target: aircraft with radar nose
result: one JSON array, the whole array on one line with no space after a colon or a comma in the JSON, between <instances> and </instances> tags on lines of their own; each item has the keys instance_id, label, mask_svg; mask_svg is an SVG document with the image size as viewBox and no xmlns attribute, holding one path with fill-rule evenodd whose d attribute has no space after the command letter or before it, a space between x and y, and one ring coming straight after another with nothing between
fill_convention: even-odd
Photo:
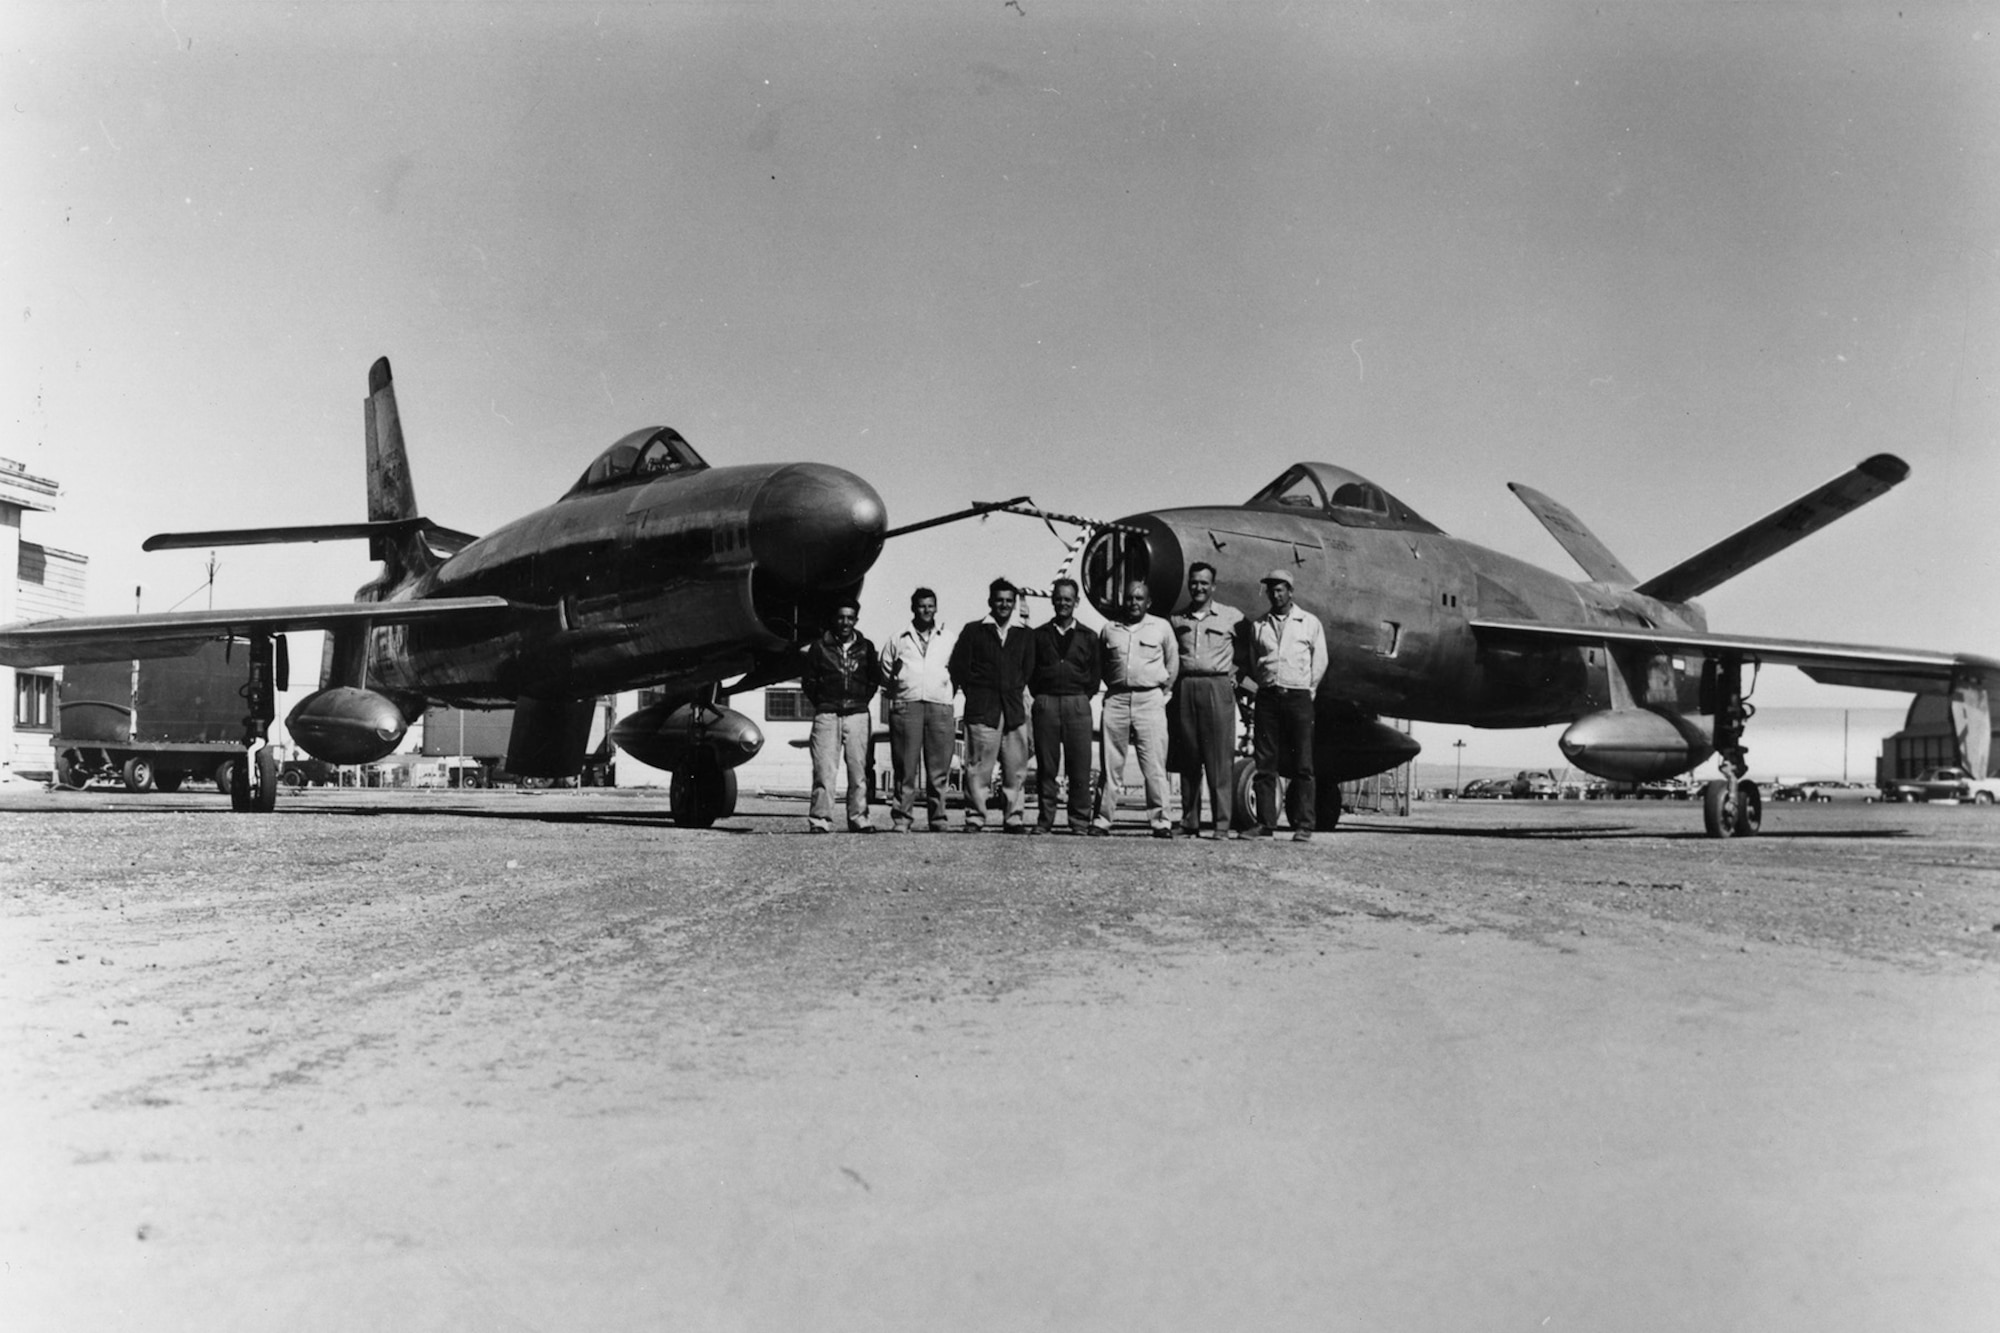
<instances>
[{"instance_id":1,"label":"aircraft with radar nose","mask_svg":"<svg viewBox=\"0 0 2000 1333\"><path fill-rule=\"evenodd\" d=\"M1312 461L1292 466L1241 504L1167 509L1100 524L1079 553L1078 574L1092 605L1109 618L1128 579L1144 580L1162 616L1185 605L1187 567L1202 560L1217 568L1216 597L1254 616L1266 607L1259 583L1275 567L1293 572L1294 599L1324 622L1330 662L1316 699L1315 761L1322 828L1333 827L1340 810L1337 783L1390 770L1412 759L1420 747L1381 717L1496 728L1568 724L1558 744L1572 765L1603 778L1640 783L1684 773L1716 755L1723 776L1704 788L1704 826L1717 838L1756 833L1761 823L1761 794L1747 776L1746 730L1756 670L1767 665L1794 666L1821 683L1950 696L1961 765L1979 774L1990 771L1991 699L2000 685L2000 660L1981 656L1713 632L1696 598L1892 488L1909 474L1902 459L1879 454L1661 574L1637 579L1569 509L1535 489L1510 487L1587 576L1579 581L1448 535L1389 492L1347 469Z\"/></svg>"},{"instance_id":2,"label":"aircraft with radar nose","mask_svg":"<svg viewBox=\"0 0 2000 1333\"><path fill-rule=\"evenodd\" d=\"M819 462L713 467L673 428L650 426L618 438L557 501L478 538L433 524L417 508L389 361L372 366L364 409L368 514L366 522L162 534L148 539L145 550L365 538L381 570L349 603L70 618L0 625L0 663L34 666L184 655L216 639L244 645L245 752L234 761L231 801L237 810L270 811L276 802L277 766L268 742L278 692L289 688L287 633L325 631L320 684L286 718L292 740L314 757L339 764L367 763L392 753L427 705L515 709L505 767L522 777L576 776L584 765L596 698L646 687L663 698L619 721L610 739L641 761L672 772L671 807L677 824L701 828L734 811L736 766L758 753L764 738L753 720L721 703L725 693L796 677L801 647L830 624L833 606L859 586L881 550L888 521L882 499L866 480Z\"/></svg>"}]
</instances>

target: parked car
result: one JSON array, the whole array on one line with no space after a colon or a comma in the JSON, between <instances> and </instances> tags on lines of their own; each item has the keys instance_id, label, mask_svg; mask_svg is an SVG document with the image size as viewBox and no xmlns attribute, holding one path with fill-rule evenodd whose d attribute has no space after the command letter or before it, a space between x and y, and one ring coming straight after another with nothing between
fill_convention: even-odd
<instances>
[{"instance_id":1,"label":"parked car","mask_svg":"<svg viewBox=\"0 0 2000 1333\"><path fill-rule=\"evenodd\" d=\"M1966 801L1988 806L2000 799L2000 778L1975 778L1963 768L1945 766L1927 769L1916 778L1893 780L1883 788L1885 798L1904 802L1944 800Z\"/></svg>"},{"instance_id":2,"label":"parked car","mask_svg":"<svg viewBox=\"0 0 2000 1333\"><path fill-rule=\"evenodd\" d=\"M1882 799L1882 793L1874 784L1839 780L1823 780L1805 784L1806 800L1818 803L1857 801L1867 803L1874 803Z\"/></svg>"}]
</instances>

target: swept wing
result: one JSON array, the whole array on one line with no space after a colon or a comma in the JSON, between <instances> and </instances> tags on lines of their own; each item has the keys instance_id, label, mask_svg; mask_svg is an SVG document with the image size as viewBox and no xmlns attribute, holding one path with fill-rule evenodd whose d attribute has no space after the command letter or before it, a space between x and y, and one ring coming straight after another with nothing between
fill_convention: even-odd
<instances>
[{"instance_id":1,"label":"swept wing","mask_svg":"<svg viewBox=\"0 0 2000 1333\"><path fill-rule=\"evenodd\" d=\"M387 602L371 602L65 618L0 625L0 661L15 668L186 655L205 642L227 638L244 638L254 631L270 633L333 629L341 626L407 624L459 624L471 621L489 621L508 612L512 604L501 597L466 597Z\"/></svg>"},{"instance_id":2,"label":"swept wing","mask_svg":"<svg viewBox=\"0 0 2000 1333\"><path fill-rule=\"evenodd\" d=\"M1748 663L1796 666L1823 683L1917 693L1945 693L1964 676L2000 676L2000 660L1977 655L1660 628L1537 622L1483 618L1470 621L1471 628L1482 638L1581 646L1627 644L1659 651L1709 655L1738 654Z\"/></svg>"}]
</instances>

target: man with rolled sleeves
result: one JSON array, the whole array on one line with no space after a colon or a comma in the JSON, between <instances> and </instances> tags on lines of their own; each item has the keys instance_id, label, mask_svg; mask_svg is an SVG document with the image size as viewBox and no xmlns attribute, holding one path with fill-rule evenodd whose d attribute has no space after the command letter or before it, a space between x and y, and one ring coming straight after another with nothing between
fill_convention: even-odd
<instances>
[{"instance_id":1,"label":"man with rolled sleeves","mask_svg":"<svg viewBox=\"0 0 2000 1333\"><path fill-rule=\"evenodd\" d=\"M966 812L964 831L983 832L995 759L1000 765L1004 832L1025 833L1025 772L1030 743L1025 699L1028 680L1034 667L1034 639L1030 630L1014 618L1019 589L1003 577L989 584L989 617L967 624L959 634L947 664L955 688L964 695Z\"/></svg>"},{"instance_id":2,"label":"man with rolled sleeves","mask_svg":"<svg viewBox=\"0 0 2000 1333\"><path fill-rule=\"evenodd\" d=\"M1235 839L1233 773L1237 715L1235 691L1245 626L1241 611L1213 600L1215 568L1206 562L1195 562L1188 570L1189 609L1170 618L1176 636L1180 665L1172 712L1174 748L1179 751L1183 831L1190 837L1200 837L1201 786L1206 778L1215 837Z\"/></svg>"},{"instance_id":3,"label":"man with rolled sleeves","mask_svg":"<svg viewBox=\"0 0 2000 1333\"><path fill-rule=\"evenodd\" d=\"M895 790L891 808L891 828L898 832L915 832L914 809L921 784L930 832L942 832L946 825L945 786L949 773L954 737L953 685L948 669L950 646L947 635L936 626L937 595L928 587L919 587L911 595L912 624L884 641L880 651Z\"/></svg>"},{"instance_id":4,"label":"man with rolled sleeves","mask_svg":"<svg viewBox=\"0 0 2000 1333\"><path fill-rule=\"evenodd\" d=\"M1276 782L1280 776L1290 779L1285 805L1295 841L1309 841L1314 827L1316 800L1313 754L1316 690L1327 668L1327 642L1319 619L1293 604L1291 573L1281 568L1272 570L1261 582L1271 609L1252 624L1252 668L1256 691L1254 715L1256 777L1254 783L1257 824L1247 836L1271 838L1277 826Z\"/></svg>"},{"instance_id":5,"label":"man with rolled sleeves","mask_svg":"<svg viewBox=\"0 0 2000 1333\"><path fill-rule=\"evenodd\" d=\"M1128 748L1136 748L1141 771L1151 836L1170 840L1175 832L1167 811L1168 785L1165 764L1168 735L1166 704L1179 669L1178 648L1172 627L1163 619L1149 614L1150 590L1142 579L1126 583L1121 620L1109 622L1100 633L1103 678L1107 689L1101 720L1103 785L1092 835L1108 835L1115 816Z\"/></svg>"},{"instance_id":6,"label":"man with rolled sleeves","mask_svg":"<svg viewBox=\"0 0 2000 1333\"><path fill-rule=\"evenodd\" d=\"M1100 636L1077 623L1075 615L1081 589L1075 579L1060 578L1051 587L1052 620L1035 629L1034 667L1030 680L1033 738L1037 765L1038 819L1031 832L1052 833L1056 825L1058 773L1065 775L1068 783L1067 818L1071 833L1086 835L1092 820L1092 730L1091 701L1101 681Z\"/></svg>"}]
</instances>

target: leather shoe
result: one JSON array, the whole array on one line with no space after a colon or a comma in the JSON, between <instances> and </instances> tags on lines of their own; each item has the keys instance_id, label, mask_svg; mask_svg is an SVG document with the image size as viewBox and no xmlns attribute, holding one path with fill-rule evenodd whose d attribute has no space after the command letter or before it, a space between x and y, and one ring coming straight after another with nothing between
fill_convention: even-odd
<instances>
[{"instance_id":1,"label":"leather shoe","mask_svg":"<svg viewBox=\"0 0 2000 1333\"><path fill-rule=\"evenodd\" d=\"M1292 840L1296 842L1307 842L1312 840L1312 832L1309 830L1297 830L1292 835Z\"/></svg>"},{"instance_id":2,"label":"leather shoe","mask_svg":"<svg viewBox=\"0 0 2000 1333\"><path fill-rule=\"evenodd\" d=\"M1104 828L1093 825L1089 828L1087 836L1092 837L1106 837L1110 836L1110 829Z\"/></svg>"}]
</instances>

